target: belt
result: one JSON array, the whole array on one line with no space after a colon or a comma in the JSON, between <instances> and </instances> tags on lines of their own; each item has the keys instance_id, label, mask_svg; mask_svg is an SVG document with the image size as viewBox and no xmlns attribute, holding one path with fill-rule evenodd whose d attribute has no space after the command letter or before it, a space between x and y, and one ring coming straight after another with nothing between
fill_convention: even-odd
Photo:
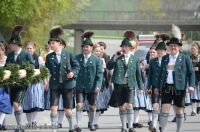
<instances>
[{"instance_id":1,"label":"belt","mask_svg":"<svg viewBox=\"0 0 200 132\"><path fill-rule=\"evenodd\" d=\"M174 84L170 84L166 83L166 86L176 86Z\"/></svg>"}]
</instances>

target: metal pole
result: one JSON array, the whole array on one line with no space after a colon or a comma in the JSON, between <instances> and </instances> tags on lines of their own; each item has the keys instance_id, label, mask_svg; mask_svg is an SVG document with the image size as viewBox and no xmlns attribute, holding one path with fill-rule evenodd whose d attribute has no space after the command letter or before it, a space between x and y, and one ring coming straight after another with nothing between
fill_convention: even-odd
<instances>
[{"instance_id":1,"label":"metal pole","mask_svg":"<svg viewBox=\"0 0 200 132\"><path fill-rule=\"evenodd\" d=\"M83 38L81 38L81 33L82 35L83 31L82 29L76 29L74 35L74 54L76 55L82 53L82 49L81 45L83 42Z\"/></svg>"}]
</instances>

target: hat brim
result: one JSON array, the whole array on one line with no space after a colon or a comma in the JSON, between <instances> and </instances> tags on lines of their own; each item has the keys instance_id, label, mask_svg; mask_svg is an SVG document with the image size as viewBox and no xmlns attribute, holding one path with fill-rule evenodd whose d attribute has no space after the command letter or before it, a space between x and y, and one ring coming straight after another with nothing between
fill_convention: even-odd
<instances>
[{"instance_id":1,"label":"hat brim","mask_svg":"<svg viewBox=\"0 0 200 132\"><path fill-rule=\"evenodd\" d=\"M154 50L159 50L159 49L163 50L167 50L167 48L157 48Z\"/></svg>"},{"instance_id":2,"label":"hat brim","mask_svg":"<svg viewBox=\"0 0 200 132\"><path fill-rule=\"evenodd\" d=\"M182 44L178 42L174 42L172 41L170 42L169 42L165 45L169 46L171 44L179 44L177 45L182 46Z\"/></svg>"},{"instance_id":3,"label":"hat brim","mask_svg":"<svg viewBox=\"0 0 200 132\"><path fill-rule=\"evenodd\" d=\"M124 46L128 46L133 47L132 45L122 44L121 43L120 47Z\"/></svg>"},{"instance_id":4,"label":"hat brim","mask_svg":"<svg viewBox=\"0 0 200 132\"><path fill-rule=\"evenodd\" d=\"M94 44L82 44L81 47L85 46L86 45L94 46L92 45Z\"/></svg>"}]
</instances>

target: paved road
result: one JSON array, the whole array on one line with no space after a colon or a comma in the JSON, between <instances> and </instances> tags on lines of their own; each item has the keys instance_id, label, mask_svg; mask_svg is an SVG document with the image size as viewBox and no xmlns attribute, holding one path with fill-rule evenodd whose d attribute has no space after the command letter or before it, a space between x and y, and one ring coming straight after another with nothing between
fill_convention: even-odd
<instances>
[{"instance_id":1,"label":"paved road","mask_svg":"<svg viewBox=\"0 0 200 132\"><path fill-rule=\"evenodd\" d=\"M100 116L99 121L99 125L100 129L96 131L103 132L120 132L120 125L121 127L120 119L118 113L118 108L109 108L104 114ZM182 132L200 132L200 114L196 116L192 117L193 116L189 116L191 111L191 110L190 106L186 108L187 118L187 119L184 123L183 127ZM46 123L48 125L50 125L50 119L49 114L50 116L50 111L39 112L37 119L37 123L38 125L42 125ZM143 111L141 111L140 114L140 121L144 126L144 127L139 129L138 127L136 130L138 132L149 132L148 129L147 121L148 119L147 113ZM175 132L176 128L176 124L171 122L171 121L173 118L173 112L171 109L170 113L169 122L167 126L167 132ZM88 118L86 113L83 114L82 122L83 132L89 132L89 130L87 128L87 126ZM7 125L14 125L16 124L15 119L13 115L7 115L6 118ZM64 116L63 124L63 128L58 130L58 132L68 132L68 123L66 118ZM36 130L27 130L25 131L32 132L51 132L51 130L47 129L38 129ZM24 113L23 118L23 124L27 123L27 121ZM7 132L13 132L13 130L7 130ZM74 117L74 124L75 122L75 115Z\"/></svg>"}]
</instances>

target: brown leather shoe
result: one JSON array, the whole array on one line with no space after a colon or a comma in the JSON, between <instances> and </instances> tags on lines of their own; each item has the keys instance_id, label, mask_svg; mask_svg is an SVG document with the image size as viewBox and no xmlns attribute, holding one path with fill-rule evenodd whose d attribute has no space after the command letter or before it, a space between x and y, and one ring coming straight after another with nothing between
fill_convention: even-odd
<instances>
[{"instance_id":1,"label":"brown leather shoe","mask_svg":"<svg viewBox=\"0 0 200 132\"><path fill-rule=\"evenodd\" d=\"M133 126L133 128L142 128L144 126L142 124L138 123L134 123Z\"/></svg>"}]
</instances>

